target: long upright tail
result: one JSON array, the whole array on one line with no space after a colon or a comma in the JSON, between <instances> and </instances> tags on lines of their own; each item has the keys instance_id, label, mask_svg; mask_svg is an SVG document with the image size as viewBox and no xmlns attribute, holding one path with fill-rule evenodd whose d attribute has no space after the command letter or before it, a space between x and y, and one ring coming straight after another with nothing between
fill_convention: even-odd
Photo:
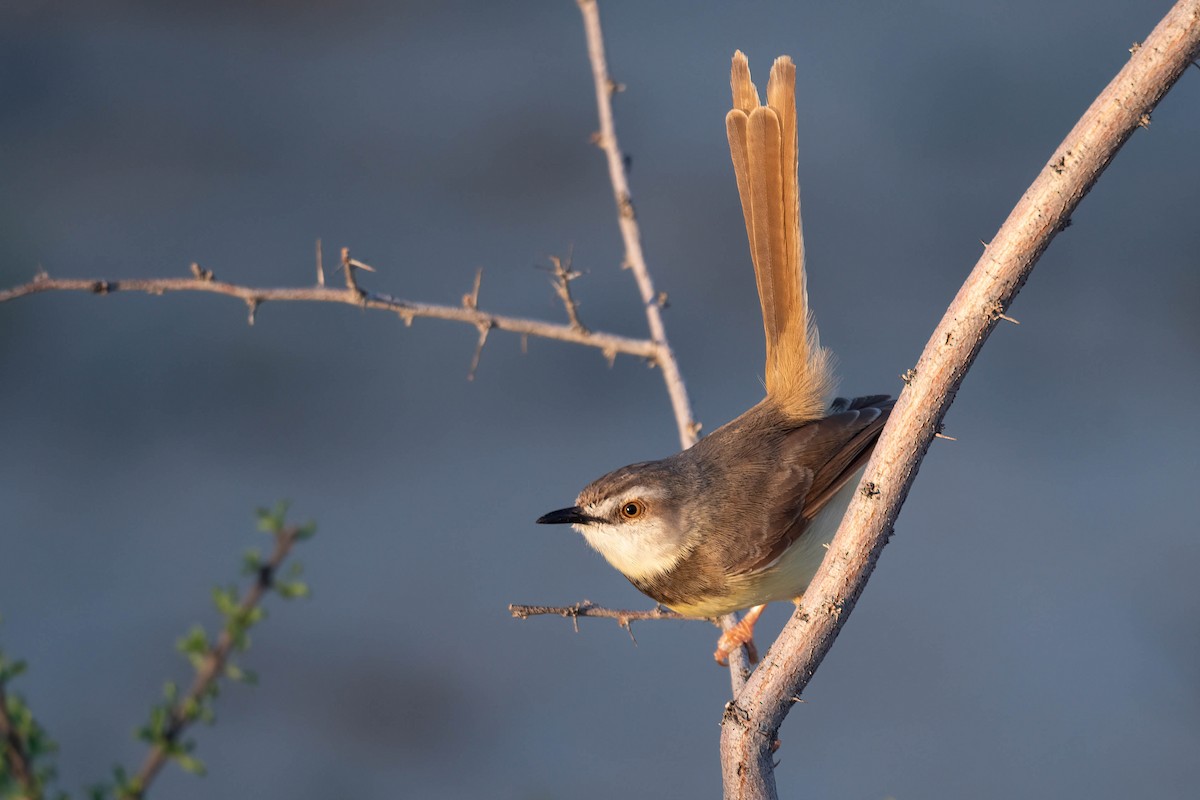
<instances>
[{"instance_id":1,"label":"long upright tail","mask_svg":"<svg viewBox=\"0 0 1200 800\"><path fill-rule=\"evenodd\" d=\"M733 57L731 79L733 108L726 117L727 131L762 308L766 338L766 392L789 416L799 419L815 419L824 416L827 397L835 386L830 353L820 346L815 320L808 307L799 205L795 88L795 66L787 55L775 60L767 87L767 105L762 106L744 54L738 50Z\"/></svg>"}]
</instances>

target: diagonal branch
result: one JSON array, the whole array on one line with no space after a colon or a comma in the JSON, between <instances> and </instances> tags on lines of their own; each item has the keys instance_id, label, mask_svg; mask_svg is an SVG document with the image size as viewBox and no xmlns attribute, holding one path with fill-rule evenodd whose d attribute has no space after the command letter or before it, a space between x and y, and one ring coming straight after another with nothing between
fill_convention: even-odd
<instances>
[{"instance_id":1,"label":"diagonal branch","mask_svg":"<svg viewBox=\"0 0 1200 800\"><path fill-rule=\"evenodd\" d=\"M922 459L966 373L990 333L1055 235L1067 225L1070 215L1130 135L1148 124L1150 113L1200 50L1200 0L1179 0L1067 136L990 243L929 340L866 469L862 484L801 604L741 694L730 704L722 724L722 767L726 798L776 798L772 756L777 732L791 706L812 677L856 603L887 539Z\"/></svg>"},{"instance_id":2,"label":"diagonal branch","mask_svg":"<svg viewBox=\"0 0 1200 800\"><path fill-rule=\"evenodd\" d=\"M168 720L162 734L162 741L152 747L137 774L127 787L119 788L118 795L124 800L141 800L153 780L172 756L171 747L177 745L186 730L200 718L198 712L205 698L209 696L238 645L237 636L227 624L199 665L193 682L187 693L171 708ZM255 581L246 592L237 608L237 616L241 619L248 619L272 588L279 568L301 536L300 528L286 528L277 534L274 550L269 558L258 570Z\"/></svg>"}]
</instances>

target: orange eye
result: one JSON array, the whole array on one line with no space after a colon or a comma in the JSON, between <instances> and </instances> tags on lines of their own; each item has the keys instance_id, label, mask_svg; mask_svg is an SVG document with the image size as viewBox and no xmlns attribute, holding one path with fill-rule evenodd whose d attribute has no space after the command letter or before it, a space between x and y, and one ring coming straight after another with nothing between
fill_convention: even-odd
<instances>
[{"instance_id":1,"label":"orange eye","mask_svg":"<svg viewBox=\"0 0 1200 800\"><path fill-rule=\"evenodd\" d=\"M629 520L637 519L645 513L646 508L644 503L639 500L633 500L624 504L620 509L620 513L623 518Z\"/></svg>"}]
</instances>

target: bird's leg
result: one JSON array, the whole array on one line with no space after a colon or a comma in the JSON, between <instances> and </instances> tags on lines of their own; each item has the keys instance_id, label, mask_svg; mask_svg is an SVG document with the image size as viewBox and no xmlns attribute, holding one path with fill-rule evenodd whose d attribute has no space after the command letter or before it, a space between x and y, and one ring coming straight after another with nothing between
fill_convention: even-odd
<instances>
[{"instance_id":1,"label":"bird's leg","mask_svg":"<svg viewBox=\"0 0 1200 800\"><path fill-rule=\"evenodd\" d=\"M742 619L733 627L723 632L718 641L714 657L717 663L727 667L729 655L737 648L746 645L750 662L755 664L759 658L752 638L754 627L766 605L762 604L750 608Z\"/></svg>"}]
</instances>

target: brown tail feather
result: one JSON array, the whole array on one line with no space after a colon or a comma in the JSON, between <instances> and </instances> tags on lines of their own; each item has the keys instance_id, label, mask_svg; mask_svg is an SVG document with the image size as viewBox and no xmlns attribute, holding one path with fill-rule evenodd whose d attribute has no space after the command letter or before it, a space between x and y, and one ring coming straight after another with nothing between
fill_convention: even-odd
<instances>
[{"instance_id":1,"label":"brown tail feather","mask_svg":"<svg viewBox=\"0 0 1200 800\"><path fill-rule=\"evenodd\" d=\"M745 56L739 50L733 57L731 80L734 107L727 116L726 125L763 313L767 350L765 378L768 395L794 418L818 418L824 414L826 397L833 389L830 353L820 347L815 322L808 309L797 177L797 153L794 63L786 56L776 60L767 86L768 105L760 105Z\"/></svg>"}]
</instances>

